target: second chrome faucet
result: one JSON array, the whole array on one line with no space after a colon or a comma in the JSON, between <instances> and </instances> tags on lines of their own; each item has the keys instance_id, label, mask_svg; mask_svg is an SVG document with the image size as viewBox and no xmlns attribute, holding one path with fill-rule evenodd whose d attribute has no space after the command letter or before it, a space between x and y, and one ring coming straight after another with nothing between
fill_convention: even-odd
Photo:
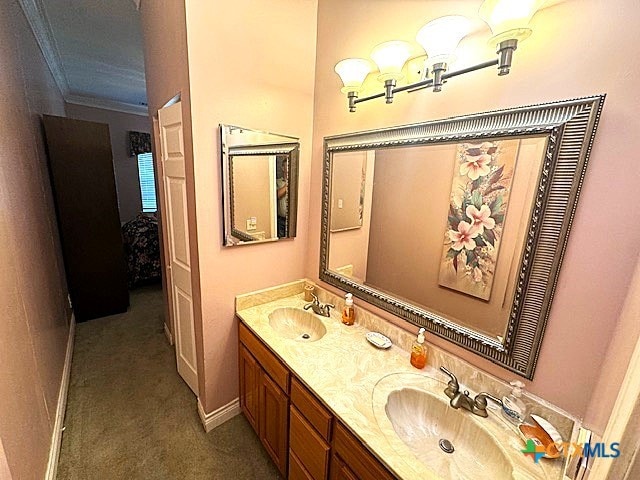
<instances>
[{"instance_id":1,"label":"second chrome faucet","mask_svg":"<svg viewBox=\"0 0 640 480\"><path fill-rule=\"evenodd\" d=\"M329 317L330 315L330 309L335 307L333 304L324 304L320 302L318 298L315 294L311 293L313 300L311 303L307 304L303 307L305 310L312 309L314 313L322 316Z\"/></svg>"},{"instance_id":2,"label":"second chrome faucet","mask_svg":"<svg viewBox=\"0 0 640 480\"><path fill-rule=\"evenodd\" d=\"M490 399L502 406L502 401L498 398L488 393L484 392L479 393L472 399L467 390L461 393L458 381L455 375L443 366L439 369L450 377L444 392L450 400L450 406L456 409L462 408L471 412L476 415L486 418L488 415L487 410L487 399Z\"/></svg>"}]
</instances>

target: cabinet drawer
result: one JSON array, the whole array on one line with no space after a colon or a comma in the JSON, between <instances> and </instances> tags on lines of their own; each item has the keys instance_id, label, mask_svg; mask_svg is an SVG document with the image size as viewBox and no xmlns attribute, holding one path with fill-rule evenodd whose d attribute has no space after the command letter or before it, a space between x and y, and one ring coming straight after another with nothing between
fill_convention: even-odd
<instances>
[{"instance_id":1,"label":"cabinet drawer","mask_svg":"<svg viewBox=\"0 0 640 480\"><path fill-rule=\"evenodd\" d=\"M297 457L292 451L290 451L289 458L289 473L288 480L314 480L306 470L299 459Z\"/></svg>"},{"instance_id":2,"label":"cabinet drawer","mask_svg":"<svg viewBox=\"0 0 640 480\"><path fill-rule=\"evenodd\" d=\"M332 415L329 412L315 397L312 393L301 384L296 378L292 378L291 385L291 401L305 418L320 434L325 440L329 441L331 434Z\"/></svg>"},{"instance_id":3,"label":"cabinet drawer","mask_svg":"<svg viewBox=\"0 0 640 480\"><path fill-rule=\"evenodd\" d=\"M334 426L333 443L334 455L338 455L348 467L351 472L361 480L394 480L395 478L362 444L359 440L352 435L341 423L337 422Z\"/></svg>"},{"instance_id":4,"label":"cabinet drawer","mask_svg":"<svg viewBox=\"0 0 640 480\"><path fill-rule=\"evenodd\" d=\"M239 327L239 337L241 342L245 345L261 366L263 370L267 372L272 379L285 393L289 394L289 372L285 366L279 360L244 324L240 322Z\"/></svg>"},{"instance_id":5,"label":"cabinet drawer","mask_svg":"<svg viewBox=\"0 0 640 480\"><path fill-rule=\"evenodd\" d=\"M308 424L301 414L293 405L290 409L290 440L289 438L290 449L300 461L313 480L323 480L327 478L330 447L309 423Z\"/></svg>"}]
</instances>

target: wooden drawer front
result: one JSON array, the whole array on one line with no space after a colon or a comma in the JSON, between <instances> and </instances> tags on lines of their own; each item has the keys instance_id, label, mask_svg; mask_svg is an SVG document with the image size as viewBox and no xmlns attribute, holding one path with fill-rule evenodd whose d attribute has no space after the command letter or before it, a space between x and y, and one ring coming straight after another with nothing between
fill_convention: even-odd
<instances>
[{"instance_id":1,"label":"wooden drawer front","mask_svg":"<svg viewBox=\"0 0 640 480\"><path fill-rule=\"evenodd\" d=\"M315 397L312 393L299 382L296 378L292 378L291 385L291 401L305 418L320 434L325 440L330 441L332 420L332 416L327 410Z\"/></svg>"},{"instance_id":2,"label":"wooden drawer front","mask_svg":"<svg viewBox=\"0 0 640 480\"><path fill-rule=\"evenodd\" d=\"M336 422L334 426L333 443L334 455L338 455L346 464L351 472L358 478L362 480L393 480L395 479L379 461L373 457L369 451L340 423Z\"/></svg>"},{"instance_id":3,"label":"wooden drawer front","mask_svg":"<svg viewBox=\"0 0 640 480\"><path fill-rule=\"evenodd\" d=\"M289 373L287 369L269 349L241 322L239 325L239 333L240 341L245 345L261 366L264 371L266 371L273 380L285 393L289 394Z\"/></svg>"},{"instance_id":4,"label":"wooden drawer front","mask_svg":"<svg viewBox=\"0 0 640 480\"><path fill-rule=\"evenodd\" d=\"M338 455L334 454L332 457L331 468L331 475L330 480L359 480L356 476L348 467L345 463Z\"/></svg>"},{"instance_id":5,"label":"wooden drawer front","mask_svg":"<svg viewBox=\"0 0 640 480\"><path fill-rule=\"evenodd\" d=\"M328 471L330 447L308 422L304 419L302 415L293 405L290 410L290 450L297 456L301 463L314 480L323 480L327 478Z\"/></svg>"},{"instance_id":6,"label":"wooden drawer front","mask_svg":"<svg viewBox=\"0 0 640 480\"><path fill-rule=\"evenodd\" d=\"M314 480L312 476L308 473L304 467L301 462L294 453L290 450L289 461L289 473L288 480Z\"/></svg>"}]
</instances>

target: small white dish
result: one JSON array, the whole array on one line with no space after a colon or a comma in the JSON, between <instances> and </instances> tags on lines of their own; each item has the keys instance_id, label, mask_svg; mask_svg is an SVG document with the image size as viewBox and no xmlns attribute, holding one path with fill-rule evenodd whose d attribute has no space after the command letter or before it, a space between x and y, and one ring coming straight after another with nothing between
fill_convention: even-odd
<instances>
[{"instance_id":1,"label":"small white dish","mask_svg":"<svg viewBox=\"0 0 640 480\"><path fill-rule=\"evenodd\" d=\"M375 332L371 331L373 332L369 332L365 335L367 340L373 345L378 348L383 349L387 349L391 347L392 343L390 339L379 332Z\"/></svg>"}]
</instances>

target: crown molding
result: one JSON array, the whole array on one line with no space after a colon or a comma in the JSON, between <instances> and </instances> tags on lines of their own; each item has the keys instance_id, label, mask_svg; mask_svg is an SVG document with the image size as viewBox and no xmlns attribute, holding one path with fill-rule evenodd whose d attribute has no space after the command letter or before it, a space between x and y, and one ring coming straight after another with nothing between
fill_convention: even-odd
<instances>
[{"instance_id":1,"label":"crown molding","mask_svg":"<svg viewBox=\"0 0 640 480\"><path fill-rule=\"evenodd\" d=\"M61 57L45 10L41 0L18 0L30 27L41 50L45 60L62 95L65 96L69 90L69 86L67 78L63 68Z\"/></svg>"},{"instance_id":2,"label":"crown molding","mask_svg":"<svg viewBox=\"0 0 640 480\"><path fill-rule=\"evenodd\" d=\"M118 112L143 116L148 116L148 108L144 106L126 103L113 100L90 97L79 95L69 94L64 96L65 102L72 104L95 108L104 109Z\"/></svg>"}]
</instances>

